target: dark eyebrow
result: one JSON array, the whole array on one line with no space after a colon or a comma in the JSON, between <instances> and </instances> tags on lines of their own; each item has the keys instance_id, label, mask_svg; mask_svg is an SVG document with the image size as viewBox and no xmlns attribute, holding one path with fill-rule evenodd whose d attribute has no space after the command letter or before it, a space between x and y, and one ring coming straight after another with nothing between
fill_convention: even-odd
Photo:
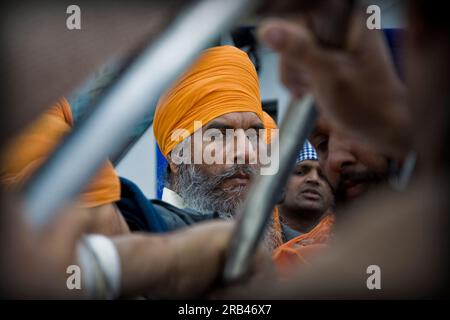
<instances>
[{"instance_id":1,"label":"dark eyebrow","mask_svg":"<svg viewBox=\"0 0 450 320\"><path fill-rule=\"evenodd\" d=\"M300 163L296 168L297 170L305 168L308 169L312 169L315 167L310 164L302 163Z\"/></svg>"},{"instance_id":2,"label":"dark eyebrow","mask_svg":"<svg viewBox=\"0 0 450 320\"><path fill-rule=\"evenodd\" d=\"M213 129L223 130L226 129L236 129L234 127L224 123L217 121L211 121L211 122L207 124L204 128L204 130ZM247 129L245 130L251 129L258 130L262 129L263 130L265 129L263 125L264 124L258 123L256 124L254 124Z\"/></svg>"}]
</instances>

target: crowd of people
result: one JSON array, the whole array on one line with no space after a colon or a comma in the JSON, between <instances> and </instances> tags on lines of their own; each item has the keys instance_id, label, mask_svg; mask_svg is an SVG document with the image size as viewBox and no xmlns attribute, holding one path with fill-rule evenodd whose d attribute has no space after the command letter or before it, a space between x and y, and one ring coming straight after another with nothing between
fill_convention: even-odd
<instances>
[{"instance_id":1,"label":"crowd of people","mask_svg":"<svg viewBox=\"0 0 450 320\"><path fill-rule=\"evenodd\" d=\"M293 97L300 99L309 92L314 95L319 116L313 131L298 153L295 166L274 208L260 247L255 250L250 268L243 278L233 284L220 281L236 220L249 189L262 167L258 157L261 150L269 150L275 139L283 139L274 120L263 111L257 70L246 53L231 45L207 48L159 99L153 121L153 130L159 149L168 162L162 199L148 199L134 182L118 176L108 160L74 201L44 228L38 230L29 224L21 200L21 189L74 127L71 105L65 97L69 93L56 90L52 93L53 106L6 105L1 127L0 292L6 298L66 298L85 299L142 297L151 299L206 298L288 299L303 298L401 298L441 297L448 295L448 159L445 151L448 142L449 24L441 4L418 0L410 1L405 10L407 29L401 43L402 78L397 72L382 31L367 29L363 8L353 7L343 49L330 48L322 44L310 19L317 22L333 8L325 0L312 4L307 1L279 1L264 8L271 17L262 20L258 27L258 40L279 54L281 81ZM367 267L377 265L382 273L382 287L371 291L367 285ZM81 266L82 285L80 290L69 290L67 268L72 265ZM411 156L416 160L414 170L407 172L406 183L399 185ZM5 92L7 103L16 101Z\"/></svg>"}]
</instances>

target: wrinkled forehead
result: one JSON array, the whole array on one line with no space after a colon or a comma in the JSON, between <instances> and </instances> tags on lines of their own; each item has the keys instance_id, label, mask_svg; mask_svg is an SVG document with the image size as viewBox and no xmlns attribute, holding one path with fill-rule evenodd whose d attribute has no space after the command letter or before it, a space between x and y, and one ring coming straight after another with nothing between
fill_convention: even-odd
<instances>
[{"instance_id":1,"label":"wrinkled forehead","mask_svg":"<svg viewBox=\"0 0 450 320\"><path fill-rule=\"evenodd\" d=\"M204 129L241 129L245 130L250 129L264 129L264 126L261 120L255 113L251 112L234 112L230 113L227 113L215 118L209 122L204 126Z\"/></svg>"},{"instance_id":2,"label":"wrinkled forehead","mask_svg":"<svg viewBox=\"0 0 450 320\"><path fill-rule=\"evenodd\" d=\"M300 162L296 164L296 167L299 168L305 168L316 169L320 169L320 165L318 160L307 160Z\"/></svg>"}]
</instances>

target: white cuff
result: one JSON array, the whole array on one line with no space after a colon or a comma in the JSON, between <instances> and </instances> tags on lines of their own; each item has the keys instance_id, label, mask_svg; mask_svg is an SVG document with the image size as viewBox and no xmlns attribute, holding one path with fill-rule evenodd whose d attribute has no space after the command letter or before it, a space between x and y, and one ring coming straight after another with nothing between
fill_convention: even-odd
<instances>
[{"instance_id":1,"label":"white cuff","mask_svg":"<svg viewBox=\"0 0 450 320\"><path fill-rule=\"evenodd\" d=\"M121 271L120 257L114 243L108 238L102 235L91 235L85 236L78 246L78 259L82 273L82 277L86 291L90 298L107 298L112 299L118 297L120 293Z\"/></svg>"}]
</instances>

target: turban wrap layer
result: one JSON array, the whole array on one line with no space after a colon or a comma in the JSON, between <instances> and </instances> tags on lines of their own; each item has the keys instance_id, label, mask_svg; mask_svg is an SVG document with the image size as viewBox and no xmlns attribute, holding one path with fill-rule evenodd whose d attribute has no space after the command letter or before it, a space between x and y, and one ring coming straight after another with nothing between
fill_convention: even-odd
<instances>
[{"instance_id":1,"label":"turban wrap layer","mask_svg":"<svg viewBox=\"0 0 450 320\"><path fill-rule=\"evenodd\" d=\"M71 108L67 100L63 98L28 127L18 136L12 140L3 152L2 163L0 171L0 178L1 182L5 187L16 188L25 183L28 179L43 163L71 129L73 125L73 120ZM120 200L120 184L119 179L114 170L112 164L108 161L81 194L79 206L87 208L94 207Z\"/></svg>"},{"instance_id":2,"label":"turban wrap layer","mask_svg":"<svg viewBox=\"0 0 450 320\"><path fill-rule=\"evenodd\" d=\"M172 134L179 129L185 129L190 135L194 133L194 121L201 121L203 126L212 120L225 114L235 112L253 112L263 121L263 114L259 89L258 76L254 66L246 53L239 49L231 46L220 46L205 50L197 60L160 99L155 114L153 128L156 140L163 155L167 156L180 141L172 138Z\"/></svg>"},{"instance_id":3,"label":"turban wrap layer","mask_svg":"<svg viewBox=\"0 0 450 320\"><path fill-rule=\"evenodd\" d=\"M266 130L266 143L270 144L272 141L272 130L274 129L278 129L278 127L276 123L272 117L267 113L264 110L263 112L263 124Z\"/></svg>"}]
</instances>

